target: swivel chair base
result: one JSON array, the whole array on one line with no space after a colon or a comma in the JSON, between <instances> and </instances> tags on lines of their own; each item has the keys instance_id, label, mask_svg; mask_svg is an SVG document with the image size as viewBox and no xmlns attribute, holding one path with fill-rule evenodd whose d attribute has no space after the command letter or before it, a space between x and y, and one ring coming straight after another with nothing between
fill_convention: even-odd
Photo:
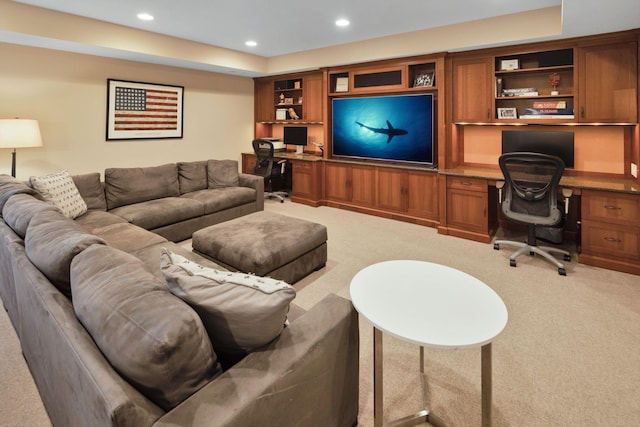
<instances>
[{"instance_id":1,"label":"swivel chair base","mask_svg":"<svg viewBox=\"0 0 640 427\"><path fill-rule=\"evenodd\" d=\"M268 199L274 198L278 199L281 203L284 203L284 198L289 196L290 195L286 192L282 191L277 191L273 192L265 192L265 198L270 198Z\"/></svg>"},{"instance_id":2,"label":"swivel chair base","mask_svg":"<svg viewBox=\"0 0 640 427\"><path fill-rule=\"evenodd\" d=\"M528 252L532 256L536 254L540 255L551 262L558 267L558 273L561 275L566 276L566 271L564 265L555 258L551 253L562 254L564 261L571 261L571 256L570 252L559 248L546 246L534 246L524 242L518 242L507 240L498 240L494 242L494 249L499 250L501 244L520 248L510 256L510 267L516 267L516 258L519 256Z\"/></svg>"}]
</instances>

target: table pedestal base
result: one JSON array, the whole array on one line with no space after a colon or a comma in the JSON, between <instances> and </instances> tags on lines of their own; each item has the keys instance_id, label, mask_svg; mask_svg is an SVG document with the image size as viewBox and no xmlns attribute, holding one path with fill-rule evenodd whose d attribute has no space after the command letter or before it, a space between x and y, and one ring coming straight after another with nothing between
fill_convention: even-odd
<instances>
[{"instance_id":1,"label":"table pedestal base","mask_svg":"<svg viewBox=\"0 0 640 427\"><path fill-rule=\"evenodd\" d=\"M427 422L435 426L444 426L444 422L439 418L426 409L427 404L426 393L426 379L424 373L424 347L420 346L420 371L423 405L424 409L414 414L384 424L383 407L383 351L382 332L374 327L374 427L406 427L413 426ZM491 427L492 388L492 383L491 342L481 347L481 397L482 427Z\"/></svg>"}]
</instances>

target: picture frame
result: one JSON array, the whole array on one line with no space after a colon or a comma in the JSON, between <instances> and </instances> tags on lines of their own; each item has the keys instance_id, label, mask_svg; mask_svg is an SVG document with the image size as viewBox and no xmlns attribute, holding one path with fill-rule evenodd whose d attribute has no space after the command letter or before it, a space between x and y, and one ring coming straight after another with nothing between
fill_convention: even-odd
<instances>
[{"instance_id":1,"label":"picture frame","mask_svg":"<svg viewBox=\"0 0 640 427\"><path fill-rule=\"evenodd\" d=\"M506 60L501 60L500 63L500 70L504 71L515 70L519 69L519 60L517 59L508 59Z\"/></svg>"},{"instance_id":2,"label":"picture frame","mask_svg":"<svg viewBox=\"0 0 640 427\"><path fill-rule=\"evenodd\" d=\"M414 81L414 87L433 87L435 84L435 72L431 71L426 72L421 72L416 74Z\"/></svg>"},{"instance_id":3,"label":"picture frame","mask_svg":"<svg viewBox=\"0 0 640 427\"><path fill-rule=\"evenodd\" d=\"M348 84L349 80L348 77L337 77L336 80L335 92L348 92Z\"/></svg>"},{"instance_id":4,"label":"picture frame","mask_svg":"<svg viewBox=\"0 0 640 427\"><path fill-rule=\"evenodd\" d=\"M498 119L517 119L517 109L515 108L497 108L497 113Z\"/></svg>"},{"instance_id":5,"label":"picture frame","mask_svg":"<svg viewBox=\"0 0 640 427\"><path fill-rule=\"evenodd\" d=\"M183 137L183 106L184 86L179 86L111 79L107 79L107 103L106 140L161 139Z\"/></svg>"},{"instance_id":6,"label":"picture frame","mask_svg":"<svg viewBox=\"0 0 640 427\"><path fill-rule=\"evenodd\" d=\"M293 103L293 98L284 98L284 104L287 105L292 105Z\"/></svg>"}]
</instances>

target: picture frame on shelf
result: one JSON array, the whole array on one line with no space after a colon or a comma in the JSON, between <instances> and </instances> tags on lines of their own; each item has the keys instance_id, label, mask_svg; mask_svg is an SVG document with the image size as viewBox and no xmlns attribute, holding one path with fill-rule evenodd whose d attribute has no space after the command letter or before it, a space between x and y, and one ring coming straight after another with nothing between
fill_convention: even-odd
<instances>
[{"instance_id":1,"label":"picture frame on shelf","mask_svg":"<svg viewBox=\"0 0 640 427\"><path fill-rule=\"evenodd\" d=\"M336 83L335 92L348 92L348 77L337 77L336 79Z\"/></svg>"},{"instance_id":2,"label":"picture frame on shelf","mask_svg":"<svg viewBox=\"0 0 640 427\"><path fill-rule=\"evenodd\" d=\"M497 111L498 119L517 119L517 109L515 108L497 108Z\"/></svg>"},{"instance_id":3,"label":"picture frame on shelf","mask_svg":"<svg viewBox=\"0 0 640 427\"><path fill-rule=\"evenodd\" d=\"M416 74L413 87L433 87L435 84L435 72L431 71L426 72L420 72Z\"/></svg>"},{"instance_id":4,"label":"picture frame on shelf","mask_svg":"<svg viewBox=\"0 0 640 427\"><path fill-rule=\"evenodd\" d=\"M183 100L184 86L164 85L149 83L107 79L107 107L106 140L161 139L183 137ZM160 115L157 110L161 110Z\"/></svg>"},{"instance_id":5,"label":"picture frame on shelf","mask_svg":"<svg viewBox=\"0 0 640 427\"><path fill-rule=\"evenodd\" d=\"M284 98L284 104L287 105L292 105L293 103L293 98Z\"/></svg>"},{"instance_id":6,"label":"picture frame on shelf","mask_svg":"<svg viewBox=\"0 0 640 427\"><path fill-rule=\"evenodd\" d=\"M517 59L507 59L505 60L501 60L500 63L500 70L505 71L515 70L519 69L519 60Z\"/></svg>"}]
</instances>

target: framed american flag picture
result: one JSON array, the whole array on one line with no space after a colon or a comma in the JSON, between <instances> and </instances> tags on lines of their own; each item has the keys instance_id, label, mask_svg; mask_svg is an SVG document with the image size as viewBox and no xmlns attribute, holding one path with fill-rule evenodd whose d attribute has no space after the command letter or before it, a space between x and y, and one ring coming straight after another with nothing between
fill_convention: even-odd
<instances>
[{"instance_id":1,"label":"framed american flag picture","mask_svg":"<svg viewBox=\"0 0 640 427\"><path fill-rule=\"evenodd\" d=\"M106 140L182 138L183 132L183 97L184 87L108 79L107 83L107 119Z\"/></svg>"}]
</instances>

